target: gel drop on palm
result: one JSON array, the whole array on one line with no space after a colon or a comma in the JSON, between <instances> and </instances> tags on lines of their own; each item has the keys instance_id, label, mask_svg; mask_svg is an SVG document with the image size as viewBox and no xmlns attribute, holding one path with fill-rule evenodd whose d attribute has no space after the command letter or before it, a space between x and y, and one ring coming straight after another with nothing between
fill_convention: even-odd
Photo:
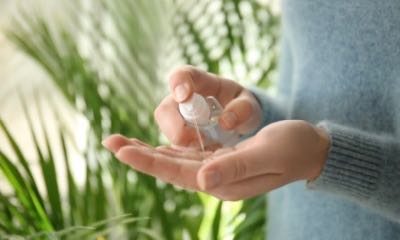
<instances>
[{"instance_id":1,"label":"gel drop on palm","mask_svg":"<svg viewBox=\"0 0 400 240\"><path fill-rule=\"evenodd\" d=\"M223 111L223 108L216 98L212 97L213 96L204 97L194 92L189 100L179 104L179 110L182 116L185 120L190 126L194 127L198 126L199 131L204 135L205 139L204 145L208 146L207 145L219 143L225 147L228 146L232 146L239 142L239 136L236 132L232 131L227 131L221 128L218 123L218 120Z\"/></svg>"}]
</instances>

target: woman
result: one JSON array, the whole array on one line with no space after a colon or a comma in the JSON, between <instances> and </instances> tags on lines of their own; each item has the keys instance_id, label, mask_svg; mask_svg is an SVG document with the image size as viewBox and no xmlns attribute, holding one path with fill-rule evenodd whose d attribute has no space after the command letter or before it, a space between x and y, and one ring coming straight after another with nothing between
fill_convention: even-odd
<instances>
[{"instance_id":1,"label":"woman","mask_svg":"<svg viewBox=\"0 0 400 240\"><path fill-rule=\"evenodd\" d=\"M395 0L381 1L331 1L315 0L293 1L287 0L282 2L283 37L280 64L280 77L277 96L271 97L256 89L246 89L233 82L190 67L179 68L170 77L171 95L166 97L155 111L155 117L162 131L175 145L190 146L196 141L196 134L193 129L186 126L177 109L177 104L186 101L194 91L204 95L214 95L226 107L219 121L222 128L237 131L243 134L256 133L234 147L206 153L203 161L198 153L167 147L151 148L136 140L130 140L118 135L111 136L103 143L122 161L141 171L177 185L204 192L226 200L238 200L269 192L268 223L268 239L276 240L331 239L400 239L400 112L400 2Z\"/></svg>"}]
</instances>

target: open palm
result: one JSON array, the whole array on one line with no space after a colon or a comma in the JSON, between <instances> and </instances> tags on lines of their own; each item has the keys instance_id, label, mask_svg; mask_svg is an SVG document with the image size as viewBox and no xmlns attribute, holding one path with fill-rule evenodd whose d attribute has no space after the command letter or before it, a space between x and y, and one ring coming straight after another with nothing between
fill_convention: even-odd
<instances>
[{"instance_id":1,"label":"open palm","mask_svg":"<svg viewBox=\"0 0 400 240\"><path fill-rule=\"evenodd\" d=\"M213 152L207 152L162 146L154 148L136 139L128 139L120 135L113 135L104 141L104 145L114 153L118 159L131 166L138 171L151 175L169 183L188 189L206 192L224 200L238 200L248 198L271 190L297 180L311 180L318 176L322 168L329 144L326 135L319 129L303 121L293 121L283 121L272 124L264 128L255 136L246 140L231 148L223 148Z\"/></svg>"}]
</instances>

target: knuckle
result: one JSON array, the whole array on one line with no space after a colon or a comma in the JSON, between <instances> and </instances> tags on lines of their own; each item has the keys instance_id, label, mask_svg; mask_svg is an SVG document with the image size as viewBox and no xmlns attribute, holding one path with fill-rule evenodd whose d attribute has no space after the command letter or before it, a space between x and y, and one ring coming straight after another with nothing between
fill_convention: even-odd
<instances>
[{"instance_id":1,"label":"knuckle","mask_svg":"<svg viewBox=\"0 0 400 240\"><path fill-rule=\"evenodd\" d=\"M171 112L171 110L173 107L172 101L172 97L170 95L166 97L161 101L161 102L155 109L153 113L154 118L159 122L161 119L165 118L166 113Z\"/></svg>"},{"instance_id":2,"label":"knuckle","mask_svg":"<svg viewBox=\"0 0 400 240\"><path fill-rule=\"evenodd\" d=\"M251 117L254 112L253 106L250 99L246 98L243 98L239 103L237 107L236 105L237 111L240 111L239 115L240 115L239 117L242 122L247 121L249 117Z\"/></svg>"},{"instance_id":3,"label":"knuckle","mask_svg":"<svg viewBox=\"0 0 400 240\"><path fill-rule=\"evenodd\" d=\"M170 75L169 76L169 83L172 84L176 83L177 81L181 81L181 79L187 79L187 77L190 77L197 71L196 68L190 65L183 65L178 67L177 67L171 71Z\"/></svg>"},{"instance_id":4,"label":"knuckle","mask_svg":"<svg viewBox=\"0 0 400 240\"><path fill-rule=\"evenodd\" d=\"M147 174L151 174L154 170L155 164L154 166L155 162L154 155L152 158L147 161L140 161L140 163L138 164L134 163L137 161L132 161L132 163L131 165L134 169L139 171L140 172Z\"/></svg>"},{"instance_id":5,"label":"knuckle","mask_svg":"<svg viewBox=\"0 0 400 240\"><path fill-rule=\"evenodd\" d=\"M153 116L159 126L159 127L163 127L161 125L161 121L163 118L167 110L166 106L164 106L166 105L162 103L154 110L153 115Z\"/></svg>"},{"instance_id":6,"label":"knuckle","mask_svg":"<svg viewBox=\"0 0 400 240\"><path fill-rule=\"evenodd\" d=\"M186 65L182 65L176 68L175 71L176 72L189 72L191 73L197 70L196 69L195 67L191 65L185 64Z\"/></svg>"},{"instance_id":7,"label":"knuckle","mask_svg":"<svg viewBox=\"0 0 400 240\"><path fill-rule=\"evenodd\" d=\"M176 129L171 136L170 139L171 142L176 145L184 146L188 145L188 141L187 141L185 132L183 128L184 128L184 125L177 125Z\"/></svg>"},{"instance_id":8,"label":"knuckle","mask_svg":"<svg viewBox=\"0 0 400 240\"><path fill-rule=\"evenodd\" d=\"M166 182L172 183L173 184L177 184L177 180L178 180L182 172L182 168L181 165L177 165L173 171L172 172L168 172L166 177L165 178ZM183 188L185 188L185 184L183 183L178 185L182 185Z\"/></svg>"},{"instance_id":9,"label":"knuckle","mask_svg":"<svg viewBox=\"0 0 400 240\"><path fill-rule=\"evenodd\" d=\"M235 159L233 163L233 179L238 180L243 178L247 176L248 168L244 160L242 159Z\"/></svg>"},{"instance_id":10,"label":"knuckle","mask_svg":"<svg viewBox=\"0 0 400 240\"><path fill-rule=\"evenodd\" d=\"M186 146L188 145L187 140L186 142L182 134L177 134L173 136L170 140L172 144L180 146Z\"/></svg>"}]
</instances>

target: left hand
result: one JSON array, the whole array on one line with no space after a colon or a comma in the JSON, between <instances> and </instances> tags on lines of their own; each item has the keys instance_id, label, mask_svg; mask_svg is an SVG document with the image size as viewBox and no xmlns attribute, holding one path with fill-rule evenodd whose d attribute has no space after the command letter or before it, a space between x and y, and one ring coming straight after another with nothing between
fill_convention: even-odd
<instances>
[{"instance_id":1,"label":"left hand","mask_svg":"<svg viewBox=\"0 0 400 240\"><path fill-rule=\"evenodd\" d=\"M325 130L316 127L304 121L291 120L277 122L266 126L253 137L246 140L231 148L225 148L212 152L203 153L195 150L185 150L162 146L154 148L135 139L128 139L118 135L109 136L103 143L106 148L114 152L119 160L131 166L138 171L148 174L170 183L192 190L203 191L223 200L229 200L234 201L249 198L272 190L297 180L312 180L317 178L320 174L327 158L330 142L328 134Z\"/></svg>"}]
</instances>

